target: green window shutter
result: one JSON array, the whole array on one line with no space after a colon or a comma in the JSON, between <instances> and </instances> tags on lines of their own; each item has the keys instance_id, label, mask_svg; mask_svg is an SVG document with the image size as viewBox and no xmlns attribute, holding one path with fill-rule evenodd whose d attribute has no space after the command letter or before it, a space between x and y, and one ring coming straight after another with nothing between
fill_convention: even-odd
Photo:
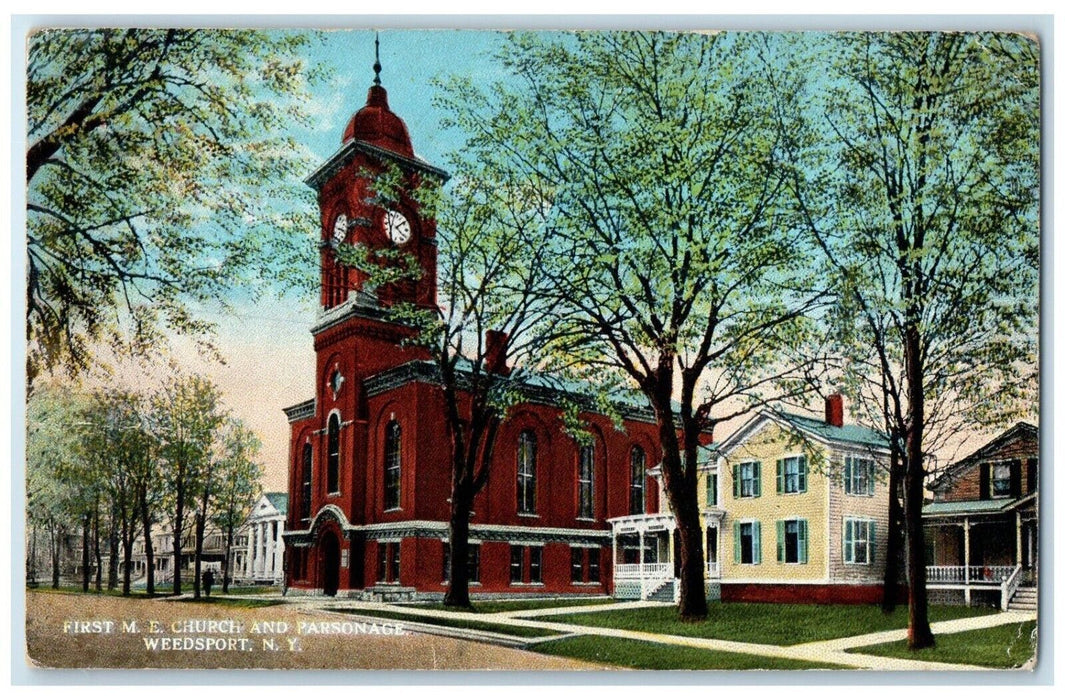
<instances>
[{"instance_id":1,"label":"green window shutter","mask_svg":"<svg viewBox=\"0 0 1065 700\"><path fill-rule=\"evenodd\" d=\"M731 469L733 490L733 497L737 499L740 497L740 492L739 469L738 465L732 465Z\"/></svg>"},{"instance_id":2,"label":"green window shutter","mask_svg":"<svg viewBox=\"0 0 1065 700\"><path fill-rule=\"evenodd\" d=\"M755 462L753 467L754 473L754 497L760 497L762 493L761 488L761 462Z\"/></svg>"},{"instance_id":3,"label":"green window shutter","mask_svg":"<svg viewBox=\"0 0 1065 700\"><path fill-rule=\"evenodd\" d=\"M847 456L845 459L844 480L844 487L846 495L852 493L852 462L851 457Z\"/></svg>"},{"instance_id":4,"label":"green window shutter","mask_svg":"<svg viewBox=\"0 0 1065 700\"><path fill-rule=\"evenodd\" d=\"M807 492L807 476L808 470L806 457L804 455L799 457L799 491L803 493Z\"/></svg>"},{"instance_id":5,"label":"green window shutter","mask_svg":"<svg viewBox=\"0 0 1065 700\"><path fill-rule=\"evenodd\" d=\"M875 560L876 529L876 521L869 521L869 531L868 554L868 563L872 564Z\"/></svg>"},{"instance_id":6,"label":"green window shutter","mask_svg":"<svg viewBox=\"0 0 1065 700\"><path fill-rule=\"evenodd\" d=\"M776 462L776 487L778 495L784 493L784 460L778 459Z\"/></svg>"},{"instance_id":7,"label":"green window shutter","mask_svg":"<svg viewBox=\"0 0 1065 700\"><path fill-rule=\"evenodd\" d=\"M760 521L753 523L753 564L760 564L762 560L761 555L761 525Z\"/></svg>"},{"instance_id":8,"label":"green window shutter","mask_svg":"<svg viewBox=\"0 0 1065 700\"><path fill-rule=\"evenodd\" d=\"M777 563L783 563L785 559L785 522L777 520L776 523L777 549Z\"/></svg>"},{"instance_id":9,"label":"green window shutter","mask_svg":"<svg viewBox=\"0 0 1065 700\"><path fill-rule=\"evenodd\" d=\"M741 534L741 528L740 523L734 523L734 563L741 563L742 557Z\"/></svg>"},{"instance_id":10,"label":"green window shutter","mask_svg":"<svg viewBox=\"0 0 1065 700\"><path fill-rule=\"evenodd\" d=\"M798 553L799 563L805 564L808 562L807 531L807 521L803 519L798 521Z\"/></svg>"},{"instance_id":11,"label":"green window shutter","mask_svg":"<svg viewBox=\"0 0 1065 700\"><path fill-rule=\"evenodd\" d=\"M845 563L853 563L853 522L850 520L844 520L844 536L843 557Z\"/></svg>"}]
</instances>

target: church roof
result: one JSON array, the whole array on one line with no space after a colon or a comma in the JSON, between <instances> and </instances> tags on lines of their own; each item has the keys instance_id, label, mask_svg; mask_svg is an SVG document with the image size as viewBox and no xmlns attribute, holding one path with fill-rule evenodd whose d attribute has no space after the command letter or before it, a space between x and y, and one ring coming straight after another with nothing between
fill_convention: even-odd
<instances>
[{"instance_id":1,"label":"church roof","mask_svg":"<svg viewBox=\"0 0 1065 700\"><path fill-rule=\"evenodd\" d=\"M596 388L590 383L558 376L550 373L525 370L516 370L508 379L515 382L521 387L524 401L555 406L566 400L575 401L585 410L596 411L600 408L595 400ZM411 382L419 381L431 383L439 383L439 370L432 361L415 360L381 372L365 379L363 385L367 396L372 397L395 389ZM646 422L654 422L654 413L643 396L634 392L614 390L606 398L620 409L625 418ZM458 372L467 374L472 371L472 364L464 358L459 361ZM673 405L674 411L679 411L680 405L674 400Z\"/></svg>"},{"instance_id":2,"label":"church roof","mask_svg":"<svg viewBox=\"0 0 1065 700\"><path fill-rule=\"evenodd\" d=\"M379 85L374 85L369 88L366 105L357 111L352 117L343 133L342 144L354 140L359 140L410 158L415 157L407 127L401 118L389 109L386 89Z\"/></svg>"}]
</instances>

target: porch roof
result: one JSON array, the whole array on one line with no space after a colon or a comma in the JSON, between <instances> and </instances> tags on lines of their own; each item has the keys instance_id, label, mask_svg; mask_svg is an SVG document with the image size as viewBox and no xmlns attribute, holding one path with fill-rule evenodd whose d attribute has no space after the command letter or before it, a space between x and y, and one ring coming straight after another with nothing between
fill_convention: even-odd
<instances>
[{"instance_id":1,"label":"porch roof","mask_svg":"<svg viewBox=\"0 0 1065 700\"><path fill-rule=\"evenodd\" d=\"M925 505L922 513L923 517L942 517L962 515L976 515L1006 512L1018 504L1023 498L1016 499L992 499L936 502Z\"/></svg>"}]
</instances>

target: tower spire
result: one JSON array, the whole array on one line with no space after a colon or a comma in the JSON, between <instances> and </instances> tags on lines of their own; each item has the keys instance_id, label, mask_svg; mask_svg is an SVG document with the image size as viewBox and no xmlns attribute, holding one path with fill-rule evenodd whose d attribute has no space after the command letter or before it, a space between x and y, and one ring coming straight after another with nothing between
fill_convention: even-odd
<instances>
[{"instance_id":1,"label":"tower spire","mask_svg":"<svg viewBox=\"0 0 1065 700\"><path fill-rule=\"evenodd\" d=\"M375 75L374 80L374 85L381 86L380 74L382 66L381 66L379 54L379 32L375 34L375 61L373 67Z\"/></svg>"}]
</instances>

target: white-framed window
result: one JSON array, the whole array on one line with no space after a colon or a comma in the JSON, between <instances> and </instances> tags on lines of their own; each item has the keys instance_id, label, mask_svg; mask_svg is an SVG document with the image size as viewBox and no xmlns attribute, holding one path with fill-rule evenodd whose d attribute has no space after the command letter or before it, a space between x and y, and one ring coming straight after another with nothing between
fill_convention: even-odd
<instances>
[{"instance_id":1,"label":"white-framed window","mask_svg":"<svg viewBox=\"0 0 1065 700\"><path fill-rule=\"evenodd\" d=\"M846 456L844 467L844 483L845 493L849 495L861 495L870 496L875 494L875 461L868 457Z\"/></svg>"},{"instance_id":2,"label":"white-framed window","mask_svg":"<svg viewBox=\"0 0 1065 700\"><path fill-rule=\"evenodd\" d=\"M394 420L388 423L385 430L384 479L384 510L395 510L400 508L401 469L401 429L399 423Z\"/></svg>"},{"instance_id":3,"label":"white-framed window","mask_svg":"<svg viewBox=\"0 0 1065 700\"><path fill-rule=\"evenodd\" d=\"M807 478L808 472L806 456L800 455L777 460L776 465L777 494L803 493L807 492Z\"/></svg>"},{"instance_id":4,"label":"white-framed window","mask_svg":"<svg viewBox=\"0 0 1065 700\"><path fill-rule=\"evenodd\" d=\"M645 510L646 455L643 449L638 445L631 448L630 455L630 514L643 514Z\"/></svg>"},{"instance_id":5,"label":"white-framed window","mask_svg":"<svg viewBox=\"0 0 1065 700\"><path fill-rule=\"evenodd\" d=\"M777 562L782 563L808 564L808 527L806 519L789 519L777 521L776 525L777 543Z\"/></svg>"},{"instance_id":6,"label":"white-framed window","mask_svg":"<svg viewBox=\"0 0 1065 700\"><path fill-rule=\"evenodd\" d=\"M578 517L590 519L594 517L593 487L595 454L594 445L581 445L579 456L578 475Z\"/></svg>"},{"instance_id":7,"label":"white-framed window","mask_svg":"<svg viewBox=\"0 0 1065 700\"><path fill-rule=\"evenodd\" d=\"M749 461L733 466L733 497L738 498L755 498L761 496L761 462Z\"/></svg>"},{"instance_id":8,"label":"white-framed window","mask_svg":"<svg viewBox=\"0 0 1065 700\"><path fill-rule=\"evenodd\" d=\"M734 524L734 557L736 563L749 564L761 564L761 523L757 521L742 521Z\"/></svg>"},{"instance_id":9,"label":"white-framed window","mask_svg":"<svg viewBox=\"0 0 1065 700\"><path fill-rule=\"evenodd\" d=\"M845 517L844 522L843 545L843 559L846 564L873 564L875 552L876 523L873 519Z\"/></svg>"},{"instance_id":10,"label":"white-framed window","mask_svg":"<svg viewBox=\"0 0 1065 700\"><path fill-rule=\"evenodd\" d=\"M510 545L510 583L520 583L524 582L524 547L520 545Z\"/></svg>"},{"instance_id":11,"label":"white-framed window","mask_svg":"<svg viewBox=\"0 0 1065 700\"><path fill-rule=\"evenodd\" d=\"M519 514L536 514L536 460L537 446L535 434L530 430L523 430L519 436L517 454L518 469L517 474L517 509Z\"/></svg>"},{"instance_id":12,"label":"white-framed window","mask_svg":"<svg viewBox=\"0 0 1065 700\"><path fill-rule=\"evenodd\" d=\"M543 546L529 546L529 579L530 583L537 584L542 583L542 570L543 550Z\"/></svg>"},{"instance_id":13,"label":"white-framed window","mask_svg":"<svg viewBox=\"0 0 1065 700\"><path fill-rule=\"evenodd\" d=\"M339 493L340 436L340 420L338 415L334 413L329 417L327 432L327 491L331 494Z\"/></svg>"}]
</instances>

